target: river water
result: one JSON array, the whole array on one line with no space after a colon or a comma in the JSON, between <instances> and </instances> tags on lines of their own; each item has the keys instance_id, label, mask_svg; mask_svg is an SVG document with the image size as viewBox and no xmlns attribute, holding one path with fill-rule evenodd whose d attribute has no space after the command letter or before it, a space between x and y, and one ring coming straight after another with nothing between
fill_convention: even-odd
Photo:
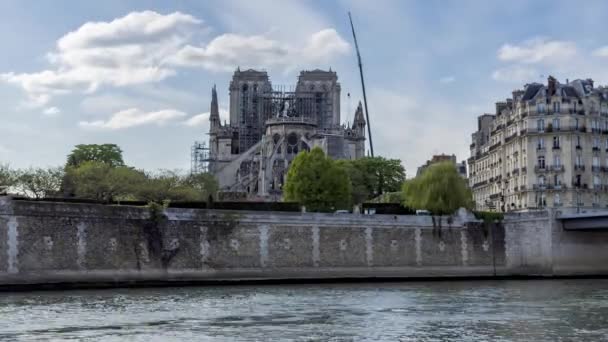
<instances>
[{"instance_id":1,"label":"river water","mask_svg":"<svg viewBox=\"0 0 608 342\"><path fill-rule=\"evenodd\" d=\"M580 280L480 281L453 281L429 282L263 286L235 286L93 290L17 293L0 293L0 340L15 341L83 340L88 341L451 341L456 340L479 341L608 341L608 280Z\"/></svg>"}]
</instances>

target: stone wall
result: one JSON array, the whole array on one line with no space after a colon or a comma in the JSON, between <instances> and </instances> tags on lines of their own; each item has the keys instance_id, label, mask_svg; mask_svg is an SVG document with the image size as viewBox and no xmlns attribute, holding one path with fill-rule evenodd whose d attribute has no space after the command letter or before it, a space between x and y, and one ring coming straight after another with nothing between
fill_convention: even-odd
<instances>
[{"instance_id":1,"label":"stone wall","mask_svg":"<svg viewBox=\"0 0 608 342\"><path fill-rule=\"evenodd\" d=\"M590 236L555 230L556 225L549 214L531 214L509 218L504 225L487 225L477 222L464 222L465 217L456 217L450 225L444 219L440 228L427 216L409 216L260 212L183 209L169 209L155 213L150 208L21 201L0 197L0 286L15 284L147 282L287 279L449 277L485 277L519 275L588 274L605 273L608 255L597 242L608 242L608 234L600 233Z\"/></svg>"}]
</instances>

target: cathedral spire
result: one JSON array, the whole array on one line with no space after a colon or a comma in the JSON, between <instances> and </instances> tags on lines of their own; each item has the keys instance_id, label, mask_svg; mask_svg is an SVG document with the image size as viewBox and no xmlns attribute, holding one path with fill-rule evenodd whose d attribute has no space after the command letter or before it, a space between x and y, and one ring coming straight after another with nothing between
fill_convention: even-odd
<instances>
[{"instance_id":1,"label":"cathedral spire","mask_svg":"<svg viewBox=\"0 0 608 342\"><path fill-rule=\"evenodd\" d=\"M217 95L216 86L215 83L212 89L212 96L210 112L210 130L213 130L219 128L221 124L219 114L219 109Z\"/></svg>"},{"instance_id":2,"label":"cathedral spire","mask_svg":"<svg viewBox=\"0 0 608 342\"><path fill-rule=\"evenodd\" d=\"M356 110L352 127L352 129L356 129L358 130L360 129L364 134L364 128L366 124L364 117L363 109L361 101L359 101L358 106Z\"/></svg>"}]
</instances>

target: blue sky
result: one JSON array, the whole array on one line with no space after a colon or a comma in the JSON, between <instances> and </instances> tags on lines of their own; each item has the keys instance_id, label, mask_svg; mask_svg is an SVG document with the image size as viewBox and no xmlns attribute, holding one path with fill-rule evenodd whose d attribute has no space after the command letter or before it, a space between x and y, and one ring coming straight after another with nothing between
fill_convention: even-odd
<instances>
[{"instance_id":1,"label":"blue sky","mask_svg":"<svg viewBox=\"0 0 608 342\"><path fill-rule=\"evenodd\" d=\"M433 154L452 153L465 160L477 115L494 110L494 102L507 98L512 90L554 74L559 79L593 78L597 84L608 84L608 38L605 33L608 20L608 1L512 1L508 2L482 1L225 1L27 1L7 0L0 2L0 40L4 57L0 58L0 161L17 167L62 165L73 145L81 143L117 143L123 148L126 163L143 169L189 169L191 143L206 138L211 86L217 83L221 110L227 111L228 83L236 66L267 69L274 84L294 84L299 70L316 68L337 70L342 87L342 119L351 120L361 93L347 10L353 13L363 59L376 154L401 159L409 174Z\"/></svg>"}]
</instances>

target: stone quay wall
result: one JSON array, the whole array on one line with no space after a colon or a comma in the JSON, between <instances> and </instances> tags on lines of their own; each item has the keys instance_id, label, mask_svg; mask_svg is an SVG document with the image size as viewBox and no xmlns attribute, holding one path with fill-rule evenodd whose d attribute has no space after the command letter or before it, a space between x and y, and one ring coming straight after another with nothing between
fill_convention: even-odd
<instances>
[{"instance_id":1,"label":"stone quay wall","mask_svg":"<svg viewBox=\"0 0 608 342\"><path fill-rule=\"evenodd\" d=\"M462 215L454 218L450 224L445 217L440 226L428 216L406 216L235 211L167 208L156 213L149 208L90 204L22 201L0 196L0 286L70 283L79 284L122 284L188 282L376 278L419 278L582 275L606 275L608 271L608 232L564 232L548 212L511 216L502 224L487 225Z\"/></svg>"}]
</instances>

